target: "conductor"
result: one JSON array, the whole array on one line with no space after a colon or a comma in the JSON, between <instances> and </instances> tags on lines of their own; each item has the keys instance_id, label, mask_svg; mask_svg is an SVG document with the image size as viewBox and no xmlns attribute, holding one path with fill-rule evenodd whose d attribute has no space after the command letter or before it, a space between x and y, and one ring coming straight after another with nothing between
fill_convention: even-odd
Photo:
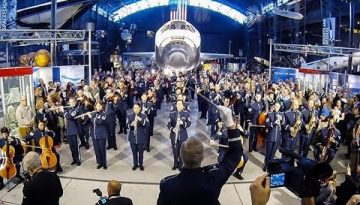
<instances>
[{"instance_id":1,"label":"conductor","mask_svg":"<svg viewBox=\"0 0 360 205\"><path fill-rule=\"evenodd\" d=\"M160 185L160 193L157 202L158 205L184 204L189 205L196 205L200 204L213 205L219 205L218 197L223 186L232 174L239 162L243 151L240 139L240 130L236 129L235 123L233 122L231 109L223 106L218 106L222 120L227 128L227 132L229 144L229 149L222 161L217 164L204 167L200 167L204 157L204 148L201 142L194 138L188 138L182 145L180 149L180 156L184 166L180 173L176 175L169 176L161 180Z\"/></svg>"}]
</instances>

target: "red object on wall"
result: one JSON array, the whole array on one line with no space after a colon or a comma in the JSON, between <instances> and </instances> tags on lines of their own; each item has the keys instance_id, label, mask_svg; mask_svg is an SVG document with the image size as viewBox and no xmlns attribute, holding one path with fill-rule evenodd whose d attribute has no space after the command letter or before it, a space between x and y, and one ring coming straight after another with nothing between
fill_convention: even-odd
<instances>
[{"instance_id":1,"label":"red object on wall","mask_svg":"<svg viewBox=\"0 0 360 205\"><path fill-rule=\"evenodd\" d=\"M33 73L33 68L31 67L10 67L8 68L0 68L0 77L10 77L17 76L32 75Z\"/></svg>"}]
</instances>

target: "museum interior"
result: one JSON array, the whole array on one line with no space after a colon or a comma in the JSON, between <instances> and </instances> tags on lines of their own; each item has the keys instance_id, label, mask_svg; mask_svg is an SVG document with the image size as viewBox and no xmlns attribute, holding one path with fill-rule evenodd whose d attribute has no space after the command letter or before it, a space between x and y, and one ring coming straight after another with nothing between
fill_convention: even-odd
<instances>
[{"instance_id":1,"label":"museum interior","mask_svg":"<svg viewBox=\"0 0 360 205\"><path fill-rule=\"evenodd\" d=\"M76 205L80 204L117 205L325 205L359 205L360 199L360 0L0 0L0 204L29 205Z\"/></svg>"}]
</instances>

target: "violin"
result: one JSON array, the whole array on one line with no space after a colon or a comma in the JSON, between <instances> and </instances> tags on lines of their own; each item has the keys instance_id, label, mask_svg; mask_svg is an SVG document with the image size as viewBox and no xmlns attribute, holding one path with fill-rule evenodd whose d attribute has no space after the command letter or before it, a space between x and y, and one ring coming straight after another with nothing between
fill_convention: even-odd
<instances>
[{"instance_id":1,"label":"violin","mask_svg":"<svg viewBox=\"0 0 360 205\"><path fill-rule=\"evenodd\" d=\"M0 176L5 179L11 179L15 177L17 173L16 167L13 161L13 159L15 155L15 148L9 144L8 139L6 139L6 144L1 150L2 154L5 154L4 158L3 156L3 161L0 168Z\"/></svg>"},{"instance_id":2,"label":"violin","mask_svg":"<svg viewBox=\"0 0 360 205\"><path fill-rule=\"evenodd\" d=\"M46 136L41 137L39 141L39 144L42 150L42 152L40 156L42 167L42 168L50 170L54 170L56 168L57 162L57 158L54 152L53 151L52 152L54 143L52 137L46 135Z\"/></svg>"}]
</instances>

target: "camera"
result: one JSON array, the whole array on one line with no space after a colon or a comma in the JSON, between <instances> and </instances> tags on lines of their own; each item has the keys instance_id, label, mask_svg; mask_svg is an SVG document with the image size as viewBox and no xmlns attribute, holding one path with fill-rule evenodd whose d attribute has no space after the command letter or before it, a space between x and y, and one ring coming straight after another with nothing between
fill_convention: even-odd
<instances>
[{"instance_id":1,"label":"camera","mask_svg":"<svg viewBox=\"0 0 360 205\"><path fill-rule=\"evenodd\" d=\"M301 198L306 197L310 195L316 195L320 188L318 177L313 175L313 169L317 163L316 161L301 157L292 151L280 149L280 151L283 155L283 159L276 159L270 162L268 166L268 171L270 179L270 187L274 188L279 187L285 187L297 196ZM295 160L297 160L297 166L295 166Z\"/></svg>"},{"instance_id":2,"label":"camera","mask_svg":"<svg viewBox=\"0 0 360 205\"><path fill-rule=\"evenodd\" d=\"M97 203L94 205L102 205L107 203L108 201L108 199L106 197L102 196L102 192L97 188L98 189L94 189L93 192L94 193L99 197L99 199Z\"/></svg>"}]
</instances>

